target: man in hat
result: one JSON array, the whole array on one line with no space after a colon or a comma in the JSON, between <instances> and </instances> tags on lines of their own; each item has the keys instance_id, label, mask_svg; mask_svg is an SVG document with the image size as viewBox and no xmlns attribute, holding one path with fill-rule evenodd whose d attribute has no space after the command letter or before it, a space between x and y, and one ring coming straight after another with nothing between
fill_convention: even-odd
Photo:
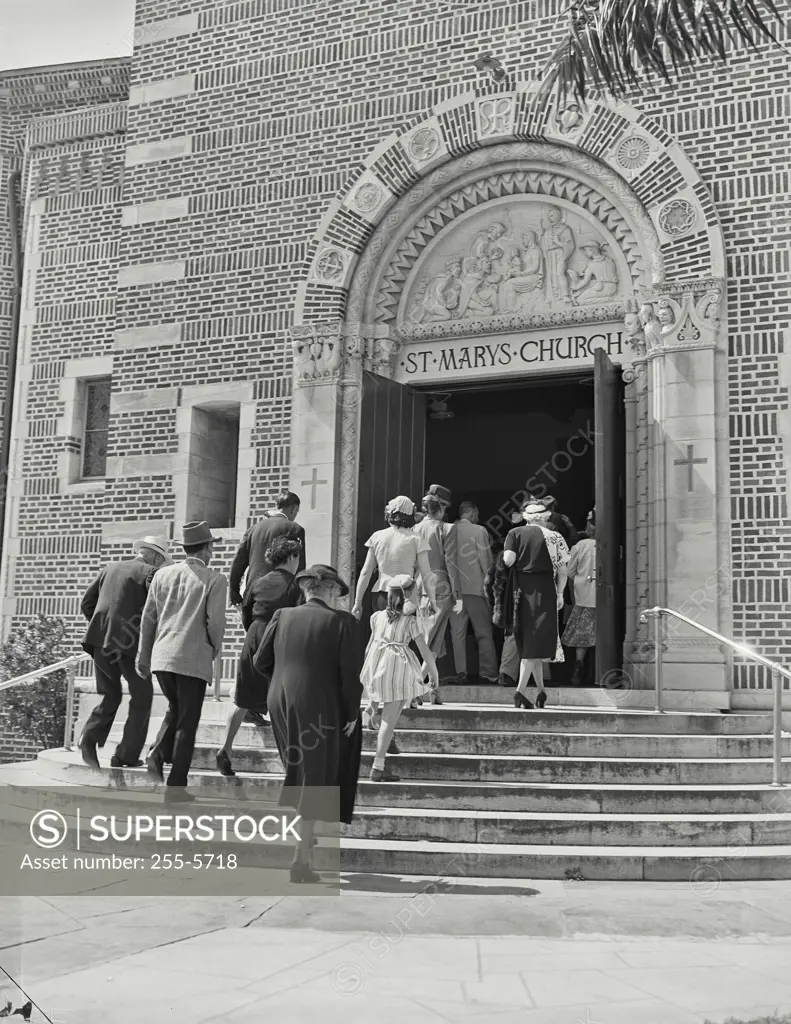
<instances>
[{"instance_id":1,"label":"man in hat","mask_svg":"<svg viewBox=\"0 0 791 1024\"><path fill-rule=\"evenodd\" d=\"M305 529L295 522L300 508L300 499L295 493L287 491L281 494L277 500L276 508L267 512L265 518L248 529L241 541L230 570L230 599L233 606L241 606L242 619L245 630L249 629L252 621L252 609L248 600L243 600L240 589L243 576L247 570L245 594L250 594L251 583L273 570L266 558L266 554L275 539L282 536L299 541L302 547L298 570L303 570L306 564L305 551Z\"/></svg>"},{"instance_id":2,"label":"man in hat","mask_svg":"<svg viewBox=\"0 0 791 1024\"><path fill-rule=\"evenodd\" d=\"M478 676L485 682L494 683L498 681L498 667L492 629L492 611L484 594L484 582L492 563L490 535L484 526L479 525L479 514L477 506L472 501L462 501L459 507L459 519L456 524L458 560L462 602L461 610L452 614L450 622L457 682L464 683L467 677L466 643L468 624L472 624L478 648Z\"/></svg>"},{"instance_id":3,"label":"man in hat","mask_svg":"<svg viewBox=\"0 0 791 1024\"><path fill-rule=\"evenodd\" d=\"M134 558L108 564L90 585L81 602L81 611L89 622L82 646L93 658L98 692L102 697L88 719L78 744L84 761L91 767L99 769L96 747L104 747L122 699L122 675L128 683L130 698L128 713L122 737L111 760L113 768L141 766L140 755L146 738L153 696L152 680L141 677L135 668L141 618L152 579L160 566L171 562L166 539L148 536L134 543Z\"/></svg>"},{"instance_id":4,"label":"man in hat","mask_svg":"<svg viewBox=\"0 0 791 1024\"><path fill-rule=\"evenodd\" d=\"M139 675L150 676L153 672L169 705L158 735L146 760L149 774L163 782L163 765L167 762L172 765L167 781L165 801L181 801L194 799L185 790L207 686L213 679L213 660L220 655L226 624L227 580L221 573L208 568L215 539L205 521L187 523L182 530L182 544L186 559L169 567L152 580L142 619L137 665Z\"/></svg>"}]
</instances>

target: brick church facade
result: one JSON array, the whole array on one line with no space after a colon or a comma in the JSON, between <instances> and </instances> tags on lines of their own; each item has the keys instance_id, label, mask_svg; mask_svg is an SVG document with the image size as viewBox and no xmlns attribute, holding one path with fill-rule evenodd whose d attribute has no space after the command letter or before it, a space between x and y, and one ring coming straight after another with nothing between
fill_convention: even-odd
<instances>
[{"instance_id":1,"label":"brick church facade","mask_svg":"<svg viewBox=\"0 0 791 1024\"><path fill-rule=\"evenodd\" d=\"M187 518L209 518L220 537L216 565L227 570L241 533L287 485L302 495L310 560L335 561L346 575L354 573L361 443L360 391L365 373L407 385L408 356L467 338L526 338L540 348L548 333L591 340L621 327L631 344L627 380L627 659L640 686L651 678L641 606L665 603L782 661L791 655L788 621L791 556L788 503L791 258L790 210L791 70L782 50L736 53L728 67L702 65L675 87L650 89L627 104L562 110L539 107L531 83L559 38L558 4L497 0L360 4L351 0L137 0L134 55L128 59L0 73L0 172L3 188L16 171L23 270L1 580L4 629L38 611L63 617L80 637L80 594L103 562L128 554L132 541L146 532L172 535ZM545 223L550 206L592 255L609 244L617 282L597 304L580 300L573 314L529 314L514 290L507 317L488 314L478 272L452 254L475 245L474 230L515 233L514 224ZM683 632L668 643L679 689L695 690L697 677L723 706L756 706L768 700L767 677ZM0 211L0 345L11 350L13 225L6 203ZM497 87L474 70L482 51L495 53L510 73ZM443 302L466 289L476 295L466 321L445 314ZM230 677L239 636L230 636L224 673ZM653 313L639 326L634 315L648 305Z\"/></svg>"}]
</instances>

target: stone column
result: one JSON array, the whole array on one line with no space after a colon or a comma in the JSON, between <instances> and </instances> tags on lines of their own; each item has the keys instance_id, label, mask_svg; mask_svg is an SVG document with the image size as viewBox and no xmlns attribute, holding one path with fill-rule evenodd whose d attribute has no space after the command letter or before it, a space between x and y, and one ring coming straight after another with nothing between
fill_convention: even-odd
<instances>
[{"instance_id":1,"label":"stone column","mask_svg":"<svg viewBox=\"0 0 791 1024\"><path fill-rule=\"evenodd\" d=\"M699 288L670 293L642 307L650 380L650 512L651 542L650 603L667 606L718 632L727 631L727 622L723 622L721 590L730 584L730 567L722 561L721 533L728 525L721 522L722 490L728 487L718 464L722 417L728 414L717 403L715 365L720 325L721 283L713 282L707 292ZM664 651L664 685L669 690L694 691L693 706L700 708L729 706L729 661L716 643L694 629L676 621L669 624Z\"/></svg>"}]
</instances>

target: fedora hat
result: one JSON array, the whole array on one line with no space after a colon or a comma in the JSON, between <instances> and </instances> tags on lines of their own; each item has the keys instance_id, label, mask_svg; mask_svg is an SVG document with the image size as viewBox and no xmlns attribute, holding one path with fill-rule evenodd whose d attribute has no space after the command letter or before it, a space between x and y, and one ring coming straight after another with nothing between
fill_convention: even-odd
<instances>
[{"instance_id":1,"label":"fedora hat","mask_svg":"<svg viewBox=\"0 0 791 1024\"><path fill-rule=\"evenodd\" d=\"M322 583L336 583L340 588L341 592L341 596L346 596L349 592L349 587L339 575L335 568L322 564L315 564L297 573L295 578L298 582L311 580Z\"/></svg>"},{"instance_id":2,"label":"fedora hat","mask_svg":"<svg viewBox=\"0 0 791 1024\"><path fill-rule=\"evenodd\" d=\"M446 505L450 505L452 501L451 490L441 485L433 484L429 486L424 498L433 498Z\"/></svg>"},{"instance_id":3,"label":"fedora hat","mask_svg":"<svg viewBox=\"0 0 791 1024\"><path fill-rule=\"evenodd\" d=\"M163 538L149 535L135 541L133 545L134 554L138 554L142 548L148 548L160 554L165 558L166 564L170 564L172 559L168 552L168 542Z\"/></svg>"},{"instance_id":4,"label":"fedora hat","mask_svg":"<svg viewBox=\"0 0 791 1024\"><path fill-rule=\"evenodd\" d=\"M181 543L183 547L188 547L208 544L216 542L217 538L212 535L207 521L191 522L185 524L182 529L182 538Z\"/></svg>"}]
</instances>

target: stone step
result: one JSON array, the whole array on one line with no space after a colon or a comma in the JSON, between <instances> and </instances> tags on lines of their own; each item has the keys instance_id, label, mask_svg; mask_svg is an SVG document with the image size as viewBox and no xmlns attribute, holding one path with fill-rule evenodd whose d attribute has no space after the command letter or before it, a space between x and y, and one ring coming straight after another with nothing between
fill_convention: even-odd
<instances>
[{"instance_id":1,"label":"stone step","mask_svg":"<svg viewBox=\"0 0 791 1024\"><path fill-rule=\"evenodd\" d=\"M516 718L513 723L517 731L443 730L399 727L396 732L397 745L405 753L442 753L508 755L525 753L548 756L669 758L682 757L702 759L717 758L772 757L773 737L764 735L700 735L620 733L555 733L542 731L543 720ZM236 748L271 749L275 746L271 729L244 725L237 738ZM200 746L219 747L224 740L225 728L221 723L206 723L199 728L198 741ZM376 732L366 730L363 735L364 749L375 750ZM783 754L791 757L791 736L784 736L782 743ZM424 716L413 723L419 726L423 724Z\"/></svg>"},{"instance_id":2,"label":"stone step","mask_svg":"<svg viewBox=\"0 0 791 1024\"><path fill-rule=\"evenodd\" d=\"M769 785L649 785L588 783L573 784L415 780L403 779L397 783L372 783L363 774L358 785L358 803L360 807L441 809L498 812L555 812L622 815L659 814L705 815L791 813L791 786L779 789ZM72 751L43 751L34 764L40 778L58 784L50 787L54 799L66 800L72 786L96 786L98 800L104 785L110 799L121 789L152 789L144 768L109 772L109 758L101 755L106 769L98 778ZM227 799L277 801L282 783L282 771L240 773L235 780L223 778L214 770L191 772L190 785L199 791L221 791ZM20 779L10 774L12 765L0 768L0 784L20 783ZM391 763L396 769L399 758L393 758Z\"/></svg>"},{"instance_id":3,"label":"stone step","mask_svg":"<svg viewBox=\"0 0 791 1024\"><path fill-rule=\"evenodd\" d=\"M406 779L436 780L577 783L589 782L614 783L713 785L743 783L770 783L772 776L772 758L705 759L614 758L556 757L545 755L487 755L430 753L404 753L392 758L389 763L391 769ZM248 748L235 748L233 762L236 771L278 771L279 755L273 746L254 751ZM214 748L196 747L193 764L197 768L210 770L216 768ZM372 765L373 752L363 750L362 769L366 774ZM791 771L791 759L785 758L786 772Z\"/></svg>"}]
</instances>

